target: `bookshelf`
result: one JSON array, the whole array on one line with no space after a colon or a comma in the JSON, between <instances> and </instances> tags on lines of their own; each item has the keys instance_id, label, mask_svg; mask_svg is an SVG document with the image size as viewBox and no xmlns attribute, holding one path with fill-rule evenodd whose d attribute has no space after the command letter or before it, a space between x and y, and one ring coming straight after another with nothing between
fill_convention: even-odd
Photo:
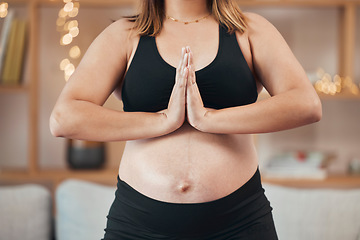
<instances>
[{"instance_id":1,"label":"bookshelf","mask_svg":"<svg viewBox=\"0 0 360 240\"><path fill-rule=\"evenodd\" d=\"M0 89L0 93L4 94L9 93L9 94L12 93L27 93L29 89L27 86L23 86L22 85L18 86L1 86Z\"/></svg>"},{"instance_id":2,"label":"bookshelf","mask_svg":"<svg viewBox=\"0 0 360 240\"><path fill-rule=\"evenodd\" d=\"M50 86L42 80L44 46L43 36L54 34L42 26L43 21L48 21L47 16L58 10L63 6L63 2L59 0L11 0L8 6L22 10L29 23L29 29L28 50L26 54L25 73L22 85L13 87L0 86L0 98L15 97L23 98L21 104L25 102L25 112L22 116L26 119L26 142L22 150L26 151L25 163L20 167L7 167L4 160L0 161L0 184L6 184L17 182L45 182L55 186L64 179L75 178L93 181L108 184L113 184L117 173L117 161L112 161L101 170L71 170L64 167L44 167L44 161L42 155L46 147L42 146L47 140L43 136L45 122L44 117L43 102L48 100L43 88ZM282 9L295 8L318 9L334 9L340 14L337 23L341 30L339 37L337 49L336 66L340 75L349 76L356 80L358 75L355 62L360 56L355 52L359 47L355 44L360 35L356 22L359 17L360 0L276 0L272 1L266 0L237 0L241 7L247 9L263 8ZM331 176L324 180L318 180L262 179L266 182L289 186L352 187L360 187L360 176L343 175L339 176ZM93 12L102 11L98 9L125 8L131 8L138 2L133 0L80 0L81 7ZM360 101L360 95L354 95L346 93L342 93L334 96L319 94L323 102ZM115 156L121 154L123 143L112 148ZM0 103L0 110L4 109L5 103ZM4 128L12 128L6 124L0 131ZM52 143L51 147L55 148L57 143ZM266 94L259 97L266 98ZM0 146L0 153L4 147ZM1 131L0 136L5 137Z\"/></svg>"}]
</instances>

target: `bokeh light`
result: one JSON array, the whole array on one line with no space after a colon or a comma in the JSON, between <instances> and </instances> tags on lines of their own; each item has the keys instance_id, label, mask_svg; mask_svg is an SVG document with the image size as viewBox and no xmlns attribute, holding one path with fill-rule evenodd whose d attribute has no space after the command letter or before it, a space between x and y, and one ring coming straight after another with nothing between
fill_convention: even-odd
<instances>
[{"instance_id":1,"label":"bokeh light","mask_svg":"<svg viewBox=\"0 0 360 240\"><path fill-rule=\"evenodd\" d=\"M4 2L0 3L0 18L5 18L7 16L8 12L8 4L7 2Z\"/></svg>"},{"instance_id":2,"label":"bokeh light","mask_svg":"<svg viewBox=\"0 0 360 240\"><path fill-rule=\"evenodd\" d=\"M63 0L64 4L63 8L59 9L58 17L56 23L56 27L57 31L61 33L60 45L65 46L70 46L73 42L74 38L78 36L80 31L78 26L78 22L76 19L68 20L77 16L79 12L80 3L77 1L67 0ZM60 63L60 69L64 72L64 76L66 82L75 71L76 67L68 58L64 58ZM71 47L68 53L71 59L76 59L80 58L81 54L80 48L76 45Z\"/></svg>"},{"instance_id":3,"label":"bokeh light","mask_svg":"<svg viewBox=\"0 0 360 240\"><path fill-rule=\"evenodd\" d=\"M74 59L76 59L80 57L81 55L81 51L79 47L78 46L74 46L70 49L69 54L69 56Z\"/></svg>"}]
</instances>

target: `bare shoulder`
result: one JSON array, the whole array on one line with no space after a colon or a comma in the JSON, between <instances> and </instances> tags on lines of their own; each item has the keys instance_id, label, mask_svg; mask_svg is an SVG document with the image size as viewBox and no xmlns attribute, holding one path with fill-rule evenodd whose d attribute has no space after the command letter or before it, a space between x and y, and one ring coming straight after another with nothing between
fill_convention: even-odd
<instances>
[{"instance_id":1,"label":"bare shoulder","mask_svg":"<svg viewBox=\"0 0 360 240\"><path fill-rule=\"evenodd\" d=\"M132 22L125 18L121 18L121 19L115 21L105 28L101 34L98 36L102 35L106 38L110 38L112 40L111 41L107 43L115 43L114 47L118 46L124 49L125 46L128 51L129 46L131 48L132 43L137 36L136 35L136 31L132 29L134 25L134 22Z\"/></svg>"},{"instance_id":2,"label":"bare shoulder","mask_svg":"<svg viewBox=\"0 0 360 240\"><path fill-rule=\"evenodd\" d=\"M107 31L112 34L114 34L117 36L122 37L128 35L126 36L131 36L132 32L134 35L135 31L132 30L133 25L134 27L134 22L132 22L128 19L126 18L122 18L120 19L119 19L110 24L106 29L105 27L105 31Z\"/></svg>"},{"instance_id":3,"label":"bare shoulder","mask_svg":"<svg viewBox=\"0 0 360 240\"><path fill-rule=\"evenodd\" d=\"M249 37L258 37L268 35L270 35L274 33L278 33L277 29L275 28L273 24L269 22L266 18L258 14L250 12L244 12L245 17L247 18L248 30Z\"/></svg>"}]
</instances>

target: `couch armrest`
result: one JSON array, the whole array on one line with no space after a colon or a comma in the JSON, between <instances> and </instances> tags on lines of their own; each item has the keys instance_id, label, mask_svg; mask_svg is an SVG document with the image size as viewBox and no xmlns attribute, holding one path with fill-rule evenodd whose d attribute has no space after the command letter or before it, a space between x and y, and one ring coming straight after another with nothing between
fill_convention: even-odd
<instances>
[{"instance_id":1,"label":"couch armrest","mask_svg":"<svg viewBox=\"0 0 360 240\"><path fill-rule=\"evenodd\" d=\"M106 226L106 216L115 197L115 192L116 188L102 185L80 180L69 179L61 183L56 190L56 234L57 240L98 240L104 237L104 229Z\"/></svg>"},{"instance_id":2,"label":"couch armrest","mask_svg":"<svg viewBox=\"0 0 360 240\"><path fill-rule=\"evenodd\" d=\"M24 184L26 185L10 186L4 186L0 187L0 238L8 240L16 240L20 239L25 240L50 240L52 232L52 201L50 191L42 186L34 184Z\"/></svg>"},{"instance_id":3,"label":"couch armrest","mask_svg":"<svg viewBox=\"0 0 360 240\"><path fill-rule=\"evenodd\" d=\"M319 240L360 239L360 189L349 189L345 190L335 189L309 189L285 187L268 184L263 184L265 193L273 208L273 213L275 225L280 239L302 240L306 239L315 240Z\"/></svg>"}]
</instances>

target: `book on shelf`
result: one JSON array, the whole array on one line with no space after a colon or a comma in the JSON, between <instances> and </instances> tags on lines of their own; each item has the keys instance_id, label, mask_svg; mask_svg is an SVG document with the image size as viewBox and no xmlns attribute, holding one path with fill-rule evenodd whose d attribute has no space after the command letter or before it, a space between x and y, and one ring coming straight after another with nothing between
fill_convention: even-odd
<instances>
[{"instance_id":1,"label":"book on shelf","mask_svg":"<svg viewBox=\"0 0 360 240\"><path fill-rule=\"evenodd\" d=\"M333 156L325 153L313 151L292 151L288 152L283 152L275 154L268 162L264 170L264 176L271 178L287 178L310 179L325 179L328 175L328 171L327 169L329 164L333 158Z\"/></svg>"},{"instance_id":2,"label":"book on shelf","mask_svg":"<svg viewBox=\"0 0 360 240\"><path fill-rule=\"evenodd\" d=\"M0 40L0 74L2 71L3 65L6 51L5 51L7 48L9 40L9 35L13 18L14 18L14 10L10 9L8 12L7 16L5 17L3 21L4 21L3 26L1 31Z\"/></svg>"},{"instance_id":3,"label":"book on shelf","mask_svg":"<svg viewBox=\"0 0 360 240\"><path fill-rule=\"evenodd\" d=\"M1 84L6 85L16 85L20 84L21 77L22 77L24 58L26 39L26 28L27 24L25 20L17 19L19 18L12 17L10 26L9 30L5 30L2 32L8 31L7 36L0 36L7 41L6 48L2 49L3 54L4 54L0 73L1 79Z\"/></svg>"}]
</instances>

